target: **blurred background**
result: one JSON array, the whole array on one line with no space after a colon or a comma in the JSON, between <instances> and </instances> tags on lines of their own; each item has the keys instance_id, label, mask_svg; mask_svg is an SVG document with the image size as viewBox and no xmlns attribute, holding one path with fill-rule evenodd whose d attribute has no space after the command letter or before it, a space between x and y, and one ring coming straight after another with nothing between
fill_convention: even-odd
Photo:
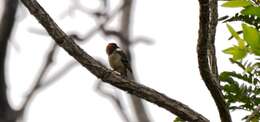
<instances>
[{"instance_id":1,"label":"blurred background","mask_svg":"<svg viewBox=\"0 0 260 122\"><path fill-rule=\"evenodd\" d=\"M123 2L128 0L54 0L37 0L64 31L77 41L78 44L89 54L109 67L105 47L110 42L116 42L131 54L132 64L137 81L187 105L214 122L220 121L216 106L199 73L197 61L196 46L197 42L199 6L197 1L151 0L132 1L131 9L131 13L129 17L130 22L127 28L122 27ZM39 23L29 13L22 3L19 3L14 25L7 49L6 66L6 79L8 91L8 98L13 108L21 108L32 91L34 92L26 107L24 119L28 122L99 122L105 121L118 122L125 121L116 103L107 94L114 96L120 100L124 110L131 122L137 121L133 109L129 95L107 84L100 83L98 79L84 68L75 62L73 58L66 53L63 49L55 47L54 42ZM219 23L217 34L216 45L219 70L232 69L233 67L229 64L228 55L225 55L221 52L231 44L225 40L230 36L224 24ZM143 100L143 105L148 116L152 122L171 122L176 117L164 109ZM35 90L33 88L45 66L48 56L54 48L52 62L41 79L42 88ZM128 43L114 35L105 32L114 31L124 32L125 31L130 31L126 35ZM233 11L219 7L219 17L231 13ZM0 1L0 13L2 14L5 7L5 0ZM232 115L239 117L240 113L232 113ZM233 121L240 121L240 118L233 118Z\"/></svg>"}]
</instances>

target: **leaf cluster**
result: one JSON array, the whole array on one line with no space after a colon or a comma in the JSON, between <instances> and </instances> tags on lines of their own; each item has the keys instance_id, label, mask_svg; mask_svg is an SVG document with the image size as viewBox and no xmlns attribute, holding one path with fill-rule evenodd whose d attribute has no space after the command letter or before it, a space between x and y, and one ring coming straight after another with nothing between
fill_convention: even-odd
<instances>
[{"instance_id":1,"label":"leaf cluster","mask_svg":"<svg viewBox=\"0 0 260 122\"><path fill-rule=\"evenodd\" d=\"M224 96L226 100L230 110L235 110L240 109L250 111L254 111L256 105L257 107L259 103L260 105L260 78L259 80L260 72L260 63L253 63L255 64L249 63L243 63L230 59L233 63L237 64L243 71L244 72L226 71L222 72L219 77L223 84L223 88Z\"/></svg>"},{"instance_id":2,"label":"leaf cluster","mask_svg":"<svg viewBox=\"0 0 260 122\"><path fill-rule=\"evenodd\" d=\"M234 111L237 110L244 110L249 111L253 113L257 107L260 103L260 63L259 59L260 53L260 34L259 30L260 26L260 12L259 1L243 0L232 0L226 2L222 4L223 7L236 8L238 7L242 9L233 16L224 18L223 22L226 23L228 29L231 35L231 37L235 39L237 43L226 49L223 52L232 56L230 59L230 62L237 65L242 71L223 71L219 77L222 82L224 96L230 110ZM232 23L237 21L241 22L241 30L237 31L232 27ZM259 121L260 119L259 113L256 113L253 118L250 118L251 121ZM254 56L253 60L248 60L247 57L248 55ZM244 119L247 119L247 115Z\"/></svg>"}]
</instances>

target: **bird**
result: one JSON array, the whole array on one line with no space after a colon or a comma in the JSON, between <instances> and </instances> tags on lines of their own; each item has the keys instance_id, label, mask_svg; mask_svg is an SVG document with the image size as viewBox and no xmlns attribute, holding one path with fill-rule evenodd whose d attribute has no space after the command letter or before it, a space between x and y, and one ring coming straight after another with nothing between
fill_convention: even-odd
<instances>
[{"instance_id":1,"label":"bird","mask_svg":"<svg viewBox=\"0 0 260 122\"><path fill-rule=\"evenodd\" d=\"M114 71L118 72L123 78L127 78L127 72L130 71L128 72L132 73L132 69L130 64L129 61L129 60L125 52L124 52L118 47L116 43L109 43L106 48L106 53L107 53L110 66L112 67Z\"/></svg>"}]
</instances>

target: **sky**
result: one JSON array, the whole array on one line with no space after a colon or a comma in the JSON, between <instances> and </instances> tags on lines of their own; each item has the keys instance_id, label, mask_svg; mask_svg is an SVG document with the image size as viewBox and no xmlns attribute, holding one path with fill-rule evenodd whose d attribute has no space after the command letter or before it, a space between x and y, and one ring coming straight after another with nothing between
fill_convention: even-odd
<instances>
[{"instance_id":1,"label":"sky","mask_svg":"<svg viewBox=\"0 0 260 122\"><path fill-rule=\"evenodd\" d=\"M136 0L134 10L133 17L132 38L145 37L151 39L154 43L150 45L139 43L133 46L132 51L134 55L133 60L135 65L134 70L139 82L189 106L189 107L203 115L213 122L220 121L216 106L210 94L200 76L197 63L196 44L197 43L199 6L196 0L191 1L183 0L176 1L172 0ZM122 120L110 101L96 92L95 87L97 83L97 78L81 66L77 65L64 76L49 87L39 92L34 98L28 108L26 117L28 122L85 122L83 121L103 122L108 120L114 122L121 122ZM39 30L44 32L43 28L38 23L21 4L17 16L18 22L15 27L15 31L9 45L8 52L7 75L9 83L9 96L11 102L14 107L19 107L34 81L40 70L50 44L54 42L50 37L33 33L32 30ZM80 11L76 11L73 16L62 16L71 4L69 0L39 0L40 3L54 19L61 28L67 33L76 32L83 35L96 25L95 20L88 15ZM222 50L229 46L233 43L226 40L230 35L226 29L225 24L219 23L216 40L217 54L219 69L221 71L234 68L228 61L229 56L222 53ZM106 39L102 38L101 34L97 34L85 43L79 43L82 48L90 55L103 61L107 62L107 57L105 51L105 47L108 42L118 42L112 38ZM171 122L176 117L167 111L151 103L145 102L149 114L154 122ZM73 60L63 49L59 49L54 65L48 73L45 80L52 76L65 65ZM82 0L82 5L92 10L98 7L99 2L91 0ZM219 16L235 12L230 9L224 9L219 6ZM233 121L239 122L241 113L236 112L232 114ZM117 7L119 0L114 0L110 7L112 9ZM119 92L125 102L129 100L126 93ZM116 28L117 20L115 19L110 25L112 28ZM107 91L114 92L111 86L105 84ZM129 113L131 105L126 103L126 108Z\"/></svg>"}]
</instances>

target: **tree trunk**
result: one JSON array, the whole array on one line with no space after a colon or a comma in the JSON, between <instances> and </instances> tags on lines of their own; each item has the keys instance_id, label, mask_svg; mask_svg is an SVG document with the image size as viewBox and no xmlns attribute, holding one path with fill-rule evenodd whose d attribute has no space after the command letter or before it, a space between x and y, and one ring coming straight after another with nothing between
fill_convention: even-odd
<instances>
[{"instance_id":1,"label":"tree trunk","mask_svg":"<svg viewBox=\"0 0 260 122\"><path fill-rule=\"evenodd\" d=\"M18 0L5 0L4 7L5 7L4 10L1 20L0 27L0 122L15 122L16 120L15 113L16 113L11 107L8 101L7 92L7 88L5 76L5 65L6 53L8 42L8 41L10 37L15 20L15 15L18 3Z\"/></svg>"},{"instance_id":2,"label":"tree trunk","mask_svg":"<svg viewBox=\"0 0 260 122\"><path fill-rule=\"evenodd\" d=\"M121 40L122 46L127 53L129 58L129 62L131 62L131 54L129 49L130 45L130 41L129 43L130 38L131 16L132 10L132 6L134 1L132 0L123 0L124 4L126 5L123 11L122 12L120 31L126 39L125 40ZM145 107L142 100L139 98L135 96L131 95L130 97L132 102L134 111L138 122L150 122L149 118L145 109ZM133 74L131 80L136 81L134 76Z\"/></svg>"}]
</instances>

